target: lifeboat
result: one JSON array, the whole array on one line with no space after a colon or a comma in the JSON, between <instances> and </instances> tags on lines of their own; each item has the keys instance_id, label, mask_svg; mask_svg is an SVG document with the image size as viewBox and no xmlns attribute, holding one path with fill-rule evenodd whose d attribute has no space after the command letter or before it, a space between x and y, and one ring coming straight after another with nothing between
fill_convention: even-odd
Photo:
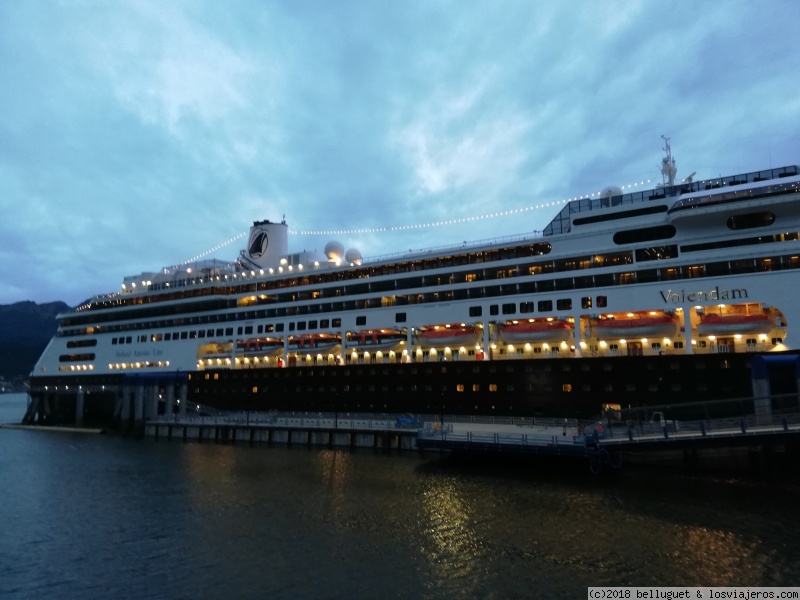
<instances>
[{"instance_id":1,"label":"lifeboat","mask_svg":"<svg viewBox=\"0 0 800 600\"><path fill-rule=\"evenodd\" d=\"M570 325L564 321L556 320L549 321L543 320L537 321L528 321L503 325L500 328L500 335L503 341L507 343L516 342L559 341L565 341L571 337L572 329Z\"/></svg>"},{"instance_id":2,"label":"lifeboat","mask_svg":"<svg viewBox=\"0 0 800 600\"><path fill-rule=\"evenodd\" d=\"M319 333L321 334L312 334L297 336L290 339L288 345L289 350L303 353L318 352L328 352L340 345L340 338L330 334Z\"/></svg>"},{"instance_id":3,"label":"lifeboat","mask_svg":"<svg viewBox=\"0 0 800 600\"><path fill-rule=\"evenodd\" d=\"M353 333L348 335L347 342L348 349L371 350L379 350L392 348L405 341L406 336L398 330L371 330Z\"/></svg>"},{"instance_id":4,"label":"lifeboat","mask_svg":"<svg viewBox=\"0 0 800 600\"><path fill-rule=\"evenodd\" d=\"M594 336L600 339L606 338L617 339L647 337L670 337L676 334L676 324L674 318L668 314L661 316L646 316L629 318L596 320L593 324Z\"/></svg>"},{"instance_id":5,"label":"lifeboat","mask_svg":"<svg viewBox=\"0 0 800 600\"><path fill-rule=\"evenodd\" d=\"M767 315L760 313L753 314L730 314L726 315L714 314L709 314L705 316L697 326L698 334L705 335L746 334L769 333L773 328L773 322Z\"/></svg>"},{"instance_id":6,"label":"lifeboat","mask_svg":"<svg viewBox=\"0 0 800 600\"><path fill-rule=\"evenodd\" d=\"M283 345L280 340L272 338L250 338L252 339L241 340L237 341L237 353L242 353L246 355L255 354L270 354L282 349Z\"/></svg>"},{"instance_id":7,"label":"lifeboat","mask_svg":"<svg viewBox=\"0 0 800 600\"><path fill-rule=\"evenodd\" d=\"M448 327L431 328L424 330L419 333L419 341L423 346L434 347L447 347L474 346L477 342L478 338L478 334L475 328L471 326L452 326Z\"/></svg>"}]
</instances>

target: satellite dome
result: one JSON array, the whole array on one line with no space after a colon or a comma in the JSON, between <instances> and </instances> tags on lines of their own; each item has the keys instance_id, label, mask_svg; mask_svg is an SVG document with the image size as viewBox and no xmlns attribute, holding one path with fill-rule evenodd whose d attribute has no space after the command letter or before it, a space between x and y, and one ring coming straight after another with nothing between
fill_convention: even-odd
<instances>
[{"instance_id":1,"label":"satellite dome","mask_svg":"<svg viewBox=\"0 0 800 600\"><path fill-rule=\"evenodd\" d=\"M608 198L617 196L621 196L623 193L622 189L618 186L612 186L608 186L604 188L600 194L600 198Z\"/></svg>"},{"instance_id":2,"label":"satellite dome","mask_svg":"<svg viewBox=\"0 0 800 600\"><path fill-rule=\"evenodd\" d=\"M337 241L332 241L327 243L324 249L325 254L330 261L336 261L341 260L344 255L344 245Z\"/></svg>"},{"instance_id":3,"label":"satellite dome","mask_svg":"<svg viewBox=\"0 0 800 600\"><path fill-rule=\"evenodd\" d=\"M345 254L345 262L353 264L361 264L362 260L362 256L361 251L355 248L352 248L347 250Z\"/></svg>"}]
</instances>

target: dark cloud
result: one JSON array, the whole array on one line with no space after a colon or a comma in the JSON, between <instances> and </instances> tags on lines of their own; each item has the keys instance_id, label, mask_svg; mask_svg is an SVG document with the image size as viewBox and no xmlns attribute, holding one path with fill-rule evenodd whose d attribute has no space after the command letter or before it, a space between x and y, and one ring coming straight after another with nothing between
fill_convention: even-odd
<instances>
[{"instance_id":1,"label":"dark cloud","mask_svg":"<svg viewBox=\"0 0 800 600\"><path fill-rule=\"evenodd\" d=\"M92 294L117 290L123 276L185 261L245 231L253 220L286 216L293 230L359 230L363 233L292 237L297 248L321 249L332 236L370 256L542 229L564 199L650 178L658 181L662 133L670 136L682 175L697 170L700 177L800 162L800 104L792 86L800 51L800 5L771 0L698 6L694 3L604 2L563 5L517 1L465 4L461 2L224 4L209 2L3 3L0 9L0 212L0 304L25 299L79 301ZM242 241L219 250L214 256L233 259ZM550 206L503 217L497 212L545 204ZM488 217L436 227L410 227L473 217ZM369 232L394 226L400 231Z\"/></svg>"}]
</instances>

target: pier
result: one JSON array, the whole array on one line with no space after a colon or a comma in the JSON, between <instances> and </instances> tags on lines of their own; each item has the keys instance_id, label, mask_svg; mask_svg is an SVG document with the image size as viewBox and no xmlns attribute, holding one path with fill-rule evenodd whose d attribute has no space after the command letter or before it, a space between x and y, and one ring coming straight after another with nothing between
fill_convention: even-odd
<instances>
[{"instance_id":1,"label":"pier","mask_svg":"<svg viewBox=\"0 0 800 600\"><path fill-rule=\"evenodd\" d=\"M777 415L768 418L752 416L742 418L655 423L651 422L626 423L580 422L574 419L499 417L468 417L449 415L331 414L227 413L216 415L194 416L165 415L146 421L144 429L145 436L158 439L187 441L351 448L367 448L403 451L453 451L502 454L521 454L568 457L587 460L591 471L596 474L608 469L620 468L627 458L646 453L656 457L675 450L690 459L705 451L746 447L754 453L766 449L800 447L800 413Z\"/></svg>"}]
</instances>

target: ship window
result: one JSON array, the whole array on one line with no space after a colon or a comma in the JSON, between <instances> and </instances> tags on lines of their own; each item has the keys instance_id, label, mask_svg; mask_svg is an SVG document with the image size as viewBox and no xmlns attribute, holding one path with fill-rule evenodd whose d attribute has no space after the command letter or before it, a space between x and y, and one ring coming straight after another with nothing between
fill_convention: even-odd
<instances>
[{"instance_id":1,"label":"ship window","mask_svg":"<svg viewBox=\"0 0 800 600\"><path fill-rule=\"evenodd\" d=\"M676 258L678 255L678 249L677 245L666 245L662 246L658 246L638 249L635 252L636 261L639 262Z\"/></svg>"},{"instance_id":2,"label":"ship window","mask_svg":"<svg viewBox=\"0 0 800 600\"><path fill-rule=\"evenodd\" d=\"M275 330L277 332L283 332L284 330L284 324L282 323L278 323L277 325L276 323ZM226 335L228 335L227 332Z\"/></svg>"},{"instance_id":3,"label":"ship window","mask_svg":"<svg viewBox=\"0 0 800 600\"><path fill-rule=\"evenodd\" d=\"M754 259L744 259L746 260L731 261L731 269L733 273L749 273L755 271L755 263Z\"/></svg>"},{"instance_id":4,"label":"ship window","mask_svg":"<svg viewBox=\"0 0 800 600\"><path fill-rule=\"evenodd\" d=\"M311 329L317 329L318 327L318 322L315 320L313 320L308 322L308 328Z\"/></svg>"},{"instance_id":5,"label":"ship window","mask_svg":"<svg viewBox=\"0 0 800 600\"><path fill-rule=\"evenodd\" d=\"M295 323L290 321L288 329L290 331L294 331L295 329Z\"/></svg>"},{"instance_id":6,"label":"ship window","mask_svg":"<svg viewBox=\"0 0 800 600\"><path fill-rule=\"evenodd\" d=\"M336 318L332 320L332 323L333 327L341 327L341 318Z\"/></svg>"},{"instance_id":7,"label":"ship window","mask_svg":"<svg viewBox=\"0 0 800 600\"><path fill-rule=\"evenodd\" d=\"M85 354L81 354L61 355L59 358L59 362L70 362L87 361L91 361L95 359L95 354L91 353L87 353Z\"/></svg>"},{"instance_id":8,"label":"ship window","mask_svg":"<svg viewBox=\"0 0 800 600\"><path fill-rule=\"evenodd\" d=\"M228 336L232 336L233 334L233 328L231 327L225 329L225 335ZM181 339L185 339L183 334L182 332Z\"/></svg>"},{"instance_id":9,"label":"ship window","mask_svg":"<svg viewBox=\"0 0 800 600\"><path fill-rule=\"evenodd\" d=\"M572 392L572 385L568 383L562 385L562 391L567 393Z\"/></svg>"},{"instance_id":10,"label":"ship window","mask_svg":"<svg viewBox=\"0 0 800 600\"><path fill-rule=\"evenodd\" d=\"M618 283L622 285L635 283L636 279L636 272L629 272L627 273L618 273Z\"/></svg>"},{"instance_id":11,"label":"ship window","mask_svg":"<svg viewBox=\"0 0 800 600\"><path fill-rule=\"evenodd\" d=\"M570 310L572 307L572 300L568 298L564 299L558 299L557 302L557 310Z\"/></svg>"},{"instance_id":12,"label":"ship window","mask_svg":"<svg viewBox=\"0 0 800 600\"><path fill-rule=\"evenodd\" d=\"M198 333L198 337L200 338L204 338L205 336L205 332L204 330L200 330ZM157 336L156 341L159 341L160 337L161 336Z\"/></svg>"},{"instance_id":13,"label":"ship window","mask_svg":"<svg viewBox=\"0 0 800 600\"><path fill-rule=\"evenodd\" d=\"M112 338L112 345L116 345L118 342L118 338ZM71 347L70 344L72 342L68 343L67 347Z\"/></svg>"},{"instance_id":14,"label":"ship window","mask_svg":"<svg viewBox=\"0 0 800 600\"><path fill-rule=\"evenodd\" d=\"M541 353L542 349L539 347L534 347L533 353L537 354Z\"/></svg>"},{"instance_id":15,"label":"ship window","mask_svg":"<svg viewBox=\"0 0 800 600\"><path fill-rule=\"evenodd\" d=\"M581 300L581 306L583 309L587 309L592 307L592 301L591 297L582 297Z\"/></svg>"},{"instance_id":16,"label":"ship window","mask_svg":"<svg viewBox=\"0 0 800 600\"><path fill-rule=\"evenodd\" d=\"M367 321L366 316L358 316L356 319L356 325L362 326L366 325Z\"/></svg>"},{"instance_id":17,"label":"ship window","mask_svg":"<svg viewBox=\"0 0 800 600\"><path fill-rule=\"evenodd\" d=\"M473 384L472 389L473 392L477 392L480 391L480 384Z\"/></svg>"},{"instance_id":18,"label":"ship window","mask_svg":"<svg viewBox=\"0 0 800 600\"><path fill-rule=\"evenodd\" d=\"M514 303L507 303L502 305L502 310L503 314L516 314L516 304Z\"/></svg>"},{"instance_id":19,"label":"ship window","mask_svg":"<svg viewBox=\"0 0 800 600\"><path fill-rule=\"evenodd\" d=\"M469 307L469 316L472 317L478 317L482 316L482 307L480 306L473 306Z\"/></svg>"},{"instance_id":20,"label":"ship window","mask_svg":"<svg viewBox=\"0 0 800 600\"><path fill-rule=\"evenodd\" d=\"M548 312L553 310L553 304L551 300L542 300L538 302L538 312Z\"/></svg>"},{"instance_id":21,"label":"ship window","mask_svg":"<svg viewBox=\"0 0 800 600\"><path fill-rule=\"evenodd\" d=\"M670 239L676 235L676 228L672 225L664 225L658 226L620 231L614 234L613 239L614 243L618 245L659 240L664 239Z\"/></svg>"},{"instance_id":22,"label":"ship window","mask_svg":"<svg viewBox=\"0 0 800 600\"><path fill-rule=\"evenodd\" d=\"M597 296L596 299L596 305L598 308L602 308L607 307L607 297L605 296Z\"/></svg>"},{"instance_id":23,"label":"ship window","mask_svg":"<svg viewBox=\"0 0 800 600\"><path fill-rule=\"evenodd\" d=\"M297 330L305 330L306 328L306 323L307 322L301 321L296 324Z\"/></svg>"},{"instance_id":24,"label":"ship window","mask_svg":"<svg viewBox=\"0 0 800 600\"><path fill-rule=\"evenodd\" d=\"M499 314L499 306L497 305L490 305L490 315L494 316Z\"/></svg>"},{"instance_id":25,"label":"ship window","mask_svg":"<svg viewBox=\"0 0 800 600\"><path fill-rule=\"evenodd\" d=\"M222 328L218 328L217 330L216 328L216 336L218 337L222 337L223 335L223 330Z\"/></svg>"},{"instance_id":26,"label":"ship window","mask_svg":"<svg viewBox=\"0 0 800 600\"><path fill-rule=\"evenodd\" d=\"M688 274L690 278L704 277L704 265L693 265L688 267Z\"/></svg>"},{"instance_id":27,"label":"ship window","mask_svg":"<svg viewBox=\"0 0 800 600\"><path fill-rule=\"evenodd\" d=\"M237 335L242 335L243 331L243 329L242 327L238 327L237 330Z\"/></svg>"},{"instance_id":28,"label":"ship window","mask_svg":"<svg viewBox=\"0 0 800 600\"><path fill-rule=\"evenodd\" d=\"M521 302L519 306L519 311L524 314L529 313L533 313L534 311L534 303L532 302Z\"/></svg>"},{"instance_id":29,"label":"ship window","mask_svg":"<svg viewBox=\"0 0 800 600\"><path fill-rule=\"evenodd\" d=\"M774 223L775 219L775 214L769 211L753 213L732 216L727 219L727 227L732 230L737 230L768 226Z\"/></svg>"},{"instance_id":30,"label":"ship window","mask_svg":"<svg viewBox=\"0 0 800 600\"><path fill-rule=\"evenodd\" d=\"M498 388L497 385L498 384L489 384L489 391L492 392L496 392Z\"/></svg>"},{"instance_id":31,"label":"ship window","mask_svg":"<svg viewBox=\"0 0 800 600\"><path fill-rule=\"evenodd\" d=\"M406 322L407 318L407 314L404 312L400 312L395 314L395 322L398 323L402 323Z\"/></svg>"},{"instance_id":32,"label":"ship window","mask_svg":"<svg viewBox=\"0 0 800 600\"><path fill-rule=\"evenodd\" d=\"M456 387L456 391L459 392L463 392L465 388L463 384L457 384Z\"/></svg>"},{"instance_id":33,"label":"ship window","mask_svg":"<svg viewBox=\"0 0 800 600\"><path fill-rule=\"evenodd\" d=\"M684 343L680 341L678 341L673 343L673 347L676 349L683 349L684 347Z\"/></svg>"},{"instance_id":34,"label":"ship window","mask_svg":"<svg viewBox=\"0 0 800 600\"><path fill-rule=\"evenodd\" d=\"M330 323L329 319L321 319L320 322L320 328L326 328L330 327Z\"/></svg>"}]
</instances>

